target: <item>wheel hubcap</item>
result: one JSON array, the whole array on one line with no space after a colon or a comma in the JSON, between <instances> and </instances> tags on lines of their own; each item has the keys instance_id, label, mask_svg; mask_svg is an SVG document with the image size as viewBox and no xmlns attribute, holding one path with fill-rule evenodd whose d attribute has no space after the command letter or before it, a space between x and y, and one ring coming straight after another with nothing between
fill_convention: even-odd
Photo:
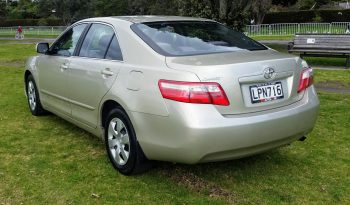
<instances>
[{"instance_id":1,"label":"wheel hubcap","mask_svg":"<svg viewBox=\"0 0 350 205\"><path fill-rule=\"evenodd\" d=\"M110 121L108 129L108 144L111 155L112 154L113 158L118 165L125 165L127 162L129 158L130 150L130 142L128 132L126 127L124 123L118 118L114 118Z\"/></svg>"},{"instance_id":2,"label":"wheel hubcap","mask_svg":"<svg viewBox=\"0 0 350 205\"><path fill-rule=\"evenodd\" d=\"M36 94L34 85L32 81L29 81L28 84L28 93L27 91L28 95L29 105L31 109L31 110L35 110L36 106Z\"/></svg>"}]
</instances>

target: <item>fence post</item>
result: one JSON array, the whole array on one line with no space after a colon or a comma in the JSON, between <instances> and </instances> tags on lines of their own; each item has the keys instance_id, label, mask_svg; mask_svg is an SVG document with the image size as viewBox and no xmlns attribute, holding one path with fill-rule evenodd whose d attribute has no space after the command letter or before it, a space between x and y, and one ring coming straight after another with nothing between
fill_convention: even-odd
<instances>
[{"instance_id":1,"label":"fence post","mask_svg":"<svg viewBox=\"0 0 350 205\"><path fill-rule=\"evenodd\" d=\"M332 24L330 22L329 27L329 33L332 33Z\"/></svg>"}]
</instances>

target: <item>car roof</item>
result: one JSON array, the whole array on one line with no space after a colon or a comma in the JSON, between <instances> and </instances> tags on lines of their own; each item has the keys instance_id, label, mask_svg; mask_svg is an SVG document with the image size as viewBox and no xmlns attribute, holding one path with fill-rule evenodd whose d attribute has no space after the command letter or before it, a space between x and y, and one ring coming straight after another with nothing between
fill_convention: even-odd
<instances>
[{"instance_id":1,"label":"car roof","mask_svg":"<svg viewBox=\"0 0 350 205\"><path fill-rule=\"evenodd\" d=\"M120 20L127 21L133 23L138 23L153 22L172 21L213 21L213 20L201 18L188 17L176 16L165 16L147 15L140 15L136 16L121 16L101 17L93 18L82 20L84 21L88 20L99 21L104 20L102 21L107 21Z\"/></svg>"},{"instance_id":2,"label":"car roof","mask_svg":"<svg viewBox=\"0 0 350 205\"><path fill-rule=\"evenodd\" d=\"M188 17L174 16L161 16L147 15L143 15L141 16L119 16L113 17L111 18L115 18L128 21L135 23L153 22L166 21L212 21L207 19L201 18Z\"/></svg>"}]
</instances>

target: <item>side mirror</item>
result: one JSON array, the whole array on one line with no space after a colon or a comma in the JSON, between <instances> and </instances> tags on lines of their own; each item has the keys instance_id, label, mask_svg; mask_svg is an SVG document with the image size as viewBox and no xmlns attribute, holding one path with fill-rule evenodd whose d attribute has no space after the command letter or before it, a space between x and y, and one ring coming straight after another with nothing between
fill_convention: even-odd
<instances>
[{"instance_id":1,"label":"side mirror","mask_svg":"<svg viewBox=\"0 0 350 205\"><path fill-rule=\"evenodd\" d=\"M38 43L36 46L36 49L37 53L46 54L48 52L49 48L49 44L47 43L41 42L42 43Z\"/></svg>"}]
</instances>

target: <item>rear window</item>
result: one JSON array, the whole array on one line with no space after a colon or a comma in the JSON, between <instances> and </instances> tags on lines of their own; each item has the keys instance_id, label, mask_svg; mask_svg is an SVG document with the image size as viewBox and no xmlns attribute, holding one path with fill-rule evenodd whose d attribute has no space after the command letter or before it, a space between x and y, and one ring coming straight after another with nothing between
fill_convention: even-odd
<instances>
[{"instance_id":1,"label":"rear window","mask_svg":"<svg viewBox=\"0 0 350 205\"><path fill-rule=\"evenodd\" d=\"M267 48L261 44L249 38L243 34L216 22L200 21L188 21L184 22L176 21L171 22L154 22L133 24L130 28L157 52L166 56L177 56L196 55L216 53L227 52L232 52L244 50L266 50Z\"/></svg>"}]
</instances>

